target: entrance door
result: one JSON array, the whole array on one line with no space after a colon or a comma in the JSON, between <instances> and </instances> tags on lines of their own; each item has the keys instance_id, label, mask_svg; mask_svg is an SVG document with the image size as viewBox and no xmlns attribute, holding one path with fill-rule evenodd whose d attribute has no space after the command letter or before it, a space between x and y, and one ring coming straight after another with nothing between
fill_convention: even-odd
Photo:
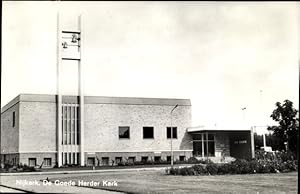
<instances>
[{"instance_id":1,"label":"entrance door","mask_svg":"<svg viewBox=\"0 0 300 194\"><path fill-rule=\"evenodd\" d=\"M247 158L251 157L251 143L250 134L248 134L245 132L243 133L231 133L230 136L230 156L237 158Z\"/></svg>"}]
</instances>

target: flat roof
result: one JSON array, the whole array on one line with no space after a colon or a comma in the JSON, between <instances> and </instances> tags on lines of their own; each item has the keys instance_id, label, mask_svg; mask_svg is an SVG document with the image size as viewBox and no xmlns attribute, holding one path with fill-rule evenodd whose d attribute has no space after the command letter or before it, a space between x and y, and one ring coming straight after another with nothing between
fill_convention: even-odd
<instances>
[{"instance_id":1,"label":"flat roof","mask_svg":"<svg viewBox=\"0 0 300 194\"><path fill-rule=\"evenodd\" d=\"M131 97L116 97L94 96L84 96L84 100L85 104L113 104L136 105L165 105L170 106L178 104L180 106L191 106L191 102L190 99L186 99L164 98L153 98ZM56 103L57 101L57 95L39 94L20 94L12 100L1 109L1 113L5 111L17 103L22 101L27 102L45 102ZM67 95L69 96L63 96L62 99L63 103L79 103L79 96L73 96Z\"/></svg>"}]
</instances>

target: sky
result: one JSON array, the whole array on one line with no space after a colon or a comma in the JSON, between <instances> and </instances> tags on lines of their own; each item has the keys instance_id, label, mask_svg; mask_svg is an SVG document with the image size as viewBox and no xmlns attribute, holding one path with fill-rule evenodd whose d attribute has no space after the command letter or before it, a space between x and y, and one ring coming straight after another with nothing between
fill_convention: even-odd
<instances>
[{"instance_id":1,"label":"sky","mask_svg":"<svg viewBox=\"0 0 300 194\"><path fill-rule=\"evenodd\" d=\"M32 2L28 1L22 2L4 1L2 5L2 54L1 103L2 107L15 97L21 93L42 94L56 94L57 26L57 13L60 13L62 29L67 30L77 29L77 16L82 15L83 26L82 49L82 62L84 69L84 94L88 96L148 97L161 98L179 98L190 99L192 104L192 126L215 126L219 127L246 126L263 126L275 124L270 117L276 103L288 99L294 102L295 107L299 107L299 15L299 2L266 2L262 3L254 2L147 2ZM64 95L77 95L77 62L63 62L62 90Z\"/></svg>"}]
</instances>

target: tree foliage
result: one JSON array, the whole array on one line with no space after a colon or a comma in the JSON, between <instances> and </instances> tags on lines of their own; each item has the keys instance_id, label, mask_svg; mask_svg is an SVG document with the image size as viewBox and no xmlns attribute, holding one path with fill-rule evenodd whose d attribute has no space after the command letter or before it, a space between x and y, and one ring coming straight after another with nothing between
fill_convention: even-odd
<instances>
[{"instance_id":1,"label":"tree foliage","mask_svg":"<svg viewBox=\"0 0 300 194\"><path fill-rule=\"evenodd\" d=\"M272 126L268 127L268 130L273 131L274 136L278 137L288 142L288 149L291 151L296 151L297 149L297 145L299 134L298 136L299 118L297 118L298 114L298 110L296 110L293 106L293 102L289 101L290 100L285 100L283 104L279 102L276 103L276 108L272 113L270 116L273 120L279 123L279 126Z\"/></svg>"}]
</instances>

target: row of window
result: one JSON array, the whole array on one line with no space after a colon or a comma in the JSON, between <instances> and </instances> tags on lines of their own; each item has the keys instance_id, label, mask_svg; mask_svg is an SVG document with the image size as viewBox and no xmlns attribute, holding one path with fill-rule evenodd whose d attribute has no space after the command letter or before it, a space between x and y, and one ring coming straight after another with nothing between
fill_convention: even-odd
<instances>
[{"instance_id":1,"label":"row of window","mask_svg":"<svg viewBox=\"0 0 300 194\"><path fill-rule=\"evenodd\" d=\"M79 145L80 138L79 130L78 125L79 127L79 121L77 118L78 114L78 107L73 107L63 106L62 109L63 114L62 115L62 131L63 135L62 140L62 144L65 145L70 144ZM119 138L122 139L129 139L130 137L130 127L128 126L120 126L119 129ZM146 139L153 139L154 137L154 127L143 127L143 138ZM173 138L177 139L177 127L172 127L172 135L171 132L171 127L167 127L166 130L166 134L167 138ZM13 112L12 127L15 127L15 121L16 119L15 112Z\"/></svg>"},{"instance_id":2,"label":"row of window","mask_svg":"<svg viewBox=\"0 0 300 194\"><path fill-rule=\"evenodd\" d=\"M129 139L130 137L130 127L128 126L119 126L119 139ZM143 127L143 138L146 139L154 139L154 127ZM173 138L177 139L177 127L172 127L172 134L171 131L171 127L167 127L166 130L166 134L167 138Z\"/></svg>"},{"instance_id":3,"label":"row of window","mask_svg":"<svg viewBox=\"0 0 300 194\"><path fill-rule=\"evenodd\" d=\"M62 140L62 144L65 145L79 145L80 143L80 134L79 127L80 123L78 117L79 119L79 107L76 105L67 105L63 104L62 107L62 135L63 133Z\"/></svg>"},{"instance_id":4,"label":"row of window","mask_svg":"<svg viewBox=\"0 0 300 194\"><path fill-rule=\"evenodd\" d=\"M115 157L115 160L112 161L112 165L116 165L121 163L124 162L132 163L136 162L136 157L129 157L126 159L121 158L123 157ZM94 166L96 165L96 161L95 157L88 157L87 160L87 165L90 166ZM102 156L101 161L102 162L98 161L98 165L110 165L109 162L109 157L103 157ZM147 156L142 156L141 159L142 162L145 162L149 161L149 157ZM154 162L158 162L162 160L161 157L162 156L154 156ZM179 160L182 161L184 161L185 160L185 156L179 156ZM171 156L167 156L166 158L170 163L171 159Z\"/></svg>"},{"instance_id":5,"label":"row of window","mask_svg":"<svg viewBox=\"0 0 300 194\"><path fill-rule=\"evenodd\" d=\"M52 165L52 159L50 158L44 158L43 165L45 167L51 167ZM28 161L28 165L32 167L36 166L37 165L36 160L36 158L29 158Z\"/></svg>"},{"instance_id":6,"label":"row of window","mask_svg":"<svg viewBox=\"0 0 300 194\"><path fill-rule=\"evenodd\" d=\"M123 162L133 163L136 161L136 157L129 157L125 160L124 161L122 157L115 157L115 159L113 162L113 164L117 164L116 165ZM43 167L51 167L52 165L52 159L50 158L44 158L43 163ZM28 165L32 167L36 166L37 165L37 161L36 158L29 158L28 161ZM88 157L87 160L87 165L89 166L93 166L96 164L95 161L95 157ZM101 165L109 165L109 157L102 157L101 160ZM149 157L147 156L142 156L141 159L142 162L146 162L149 161ZM154 156L154 161L157 162L161 161L161 156ZM182 161L186 160L185 159L185 156L179 156L179 160ZM171 156L168 156L166 157L167 161L171 161ZM67 164L67 161L65 161L65 164ZM79 162L78 160L78 162L77 165ZM99 166L99 163L98 164Z\"/></svg>"}]
</instances>

